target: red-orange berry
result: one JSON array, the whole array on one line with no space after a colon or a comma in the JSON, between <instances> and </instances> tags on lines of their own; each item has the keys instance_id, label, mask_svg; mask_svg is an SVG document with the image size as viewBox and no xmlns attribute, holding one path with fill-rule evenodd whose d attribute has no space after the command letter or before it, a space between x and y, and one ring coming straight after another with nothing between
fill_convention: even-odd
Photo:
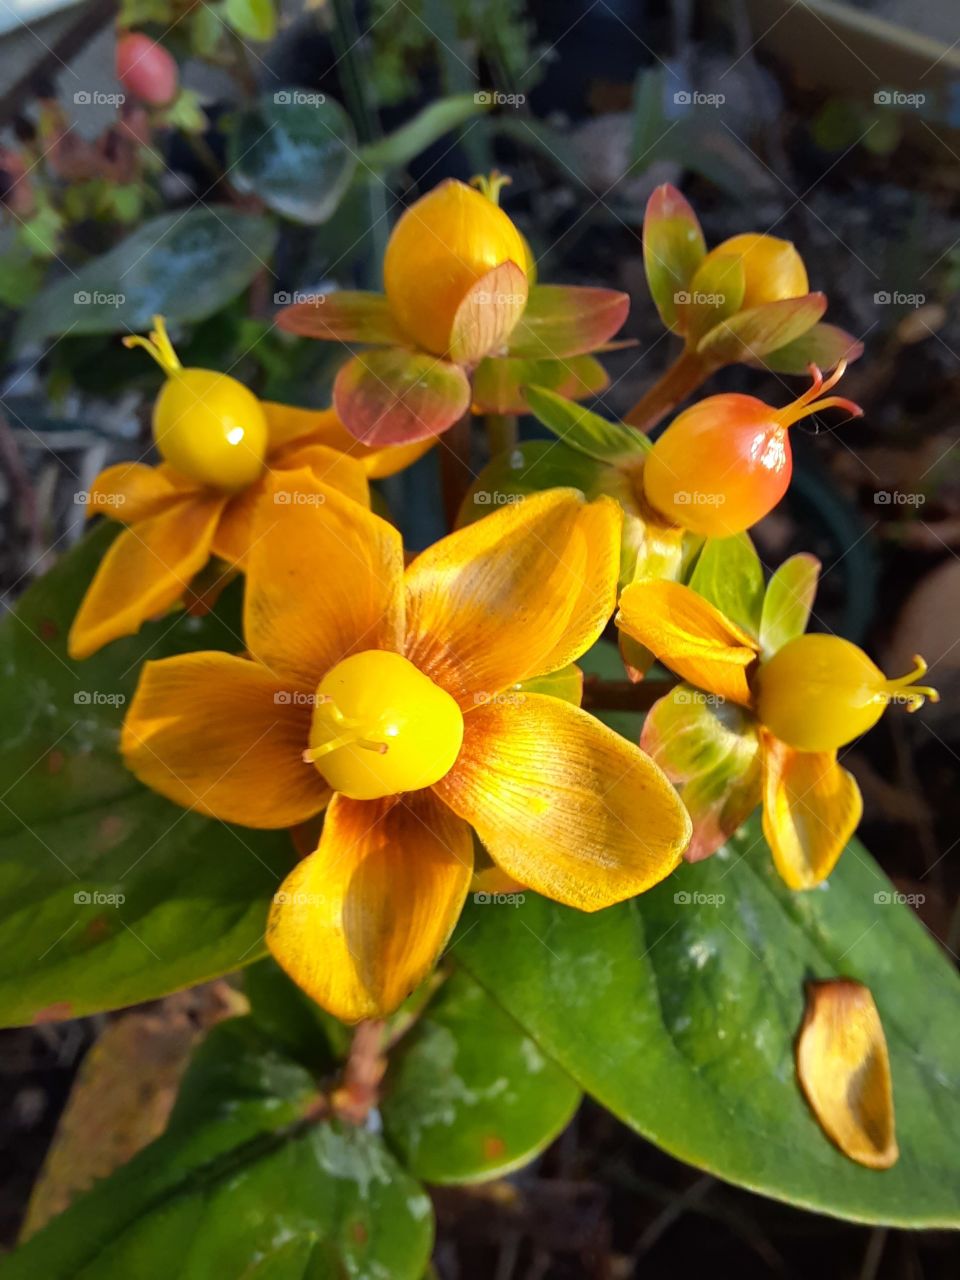
<instances>
[{"instance_id":1,"label":"red-orange berry","mask_svg":"<svg viewBox=\"0 0 960 1280\"><path fill-rule=\"evenodd\" d=\"M793 403L778 410L753 397L740 394L722 394L705 399L679 415L655 443L643 466L643 494L659 515L703 536L728 537L746 530L769 513L785 494L792 474L792 452L788 435L789 426L802 418L829 407L840 407L857 417L863 410L844 397L819 397L837 383L846 368L843 361L825 383L819 370L811 366L813 385Z\"/></svg>"},{"instance_id":2,"label":"red-orange berry","mask_svg":"<svg viewBox=\"0 0 960 1280\"><path fill-rule=\"evenodd\" d=\"M179 73L176 61L166 49L142 33L126 33L118 39L116 49L116 76L128 94L145 104L157 107L167 106L176 97L179 81Z\"/></svg>"}]
</instances>

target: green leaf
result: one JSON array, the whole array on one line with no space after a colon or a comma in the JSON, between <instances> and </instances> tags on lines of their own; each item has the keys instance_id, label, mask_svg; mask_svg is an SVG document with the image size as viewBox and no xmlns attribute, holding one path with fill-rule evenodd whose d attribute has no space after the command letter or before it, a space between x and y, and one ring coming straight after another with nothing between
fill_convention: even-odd
<instances>
[{"instance_id":1,"label":"green leaf","mask_svg":"<svg viewBox=\"0 0 960 1280\"><path fill-rule=\"evenodd\" d=\"M26 309L18 334L18 343L37 342L50 335L78 335L144 331L149 328L154 315L163 314L169 323L202 320L218 311L243 290L272 256L275 233L273 223L259 215L240 213L228 207L195 207L187 212L175 211L147 221L109 252L43 290Z\"/></svg>"},{"instance_id":2,"label":"green leaf","mask_svg":"<svg viewBox=\"0 0 960 1280\"><path fill-rule=\"evenodd\" d=\"M604 492L603 484L616 474L613 469L559 442L535 440L523 442L511 451L500 455L484 468L466 495L458 517L458 526L469 524L503 505L528 494L555 487L571 487L579 489L590 499Z\"/></svg>"},{"instance_id":3,"label":"green leaf","mask_svg":"<svg viewBox=\"0 0 960 1280\"><path fill-rule=\"evenodd\" d=\"M758 635L763 657L768 658L790 640L805 632L815 599L821 564L813 555L801 553L787 559L770 578L762 604L762 613Z\"/></svg>"},{"instance_id":4,"label":"green leaf","mask_svg":"<svg viewBox=\"0 0 960 1280\"><path fill-rule=\"evenodd\" d=\"M787 374L806 375L812 363L825 372L834 369L842 358L851 364L863 354L863 343L844 330L831 324L821 322L815 325L805 333L787 344L767 353L759 363L773 371Z\"/></svg>"},{"instance_id":5,"label":"green leaf","mask_svg":"<svg viewBox=\"0 0 960 1280\"><path fill-rule=\"evenodd\" d=\"M646 276L652 297L663 322L668 328L680 332L677 295L687 293L692 279L706 253L704 237L695 213L690 205L678 190L668 183L657 188L649 199L645 214L643 233L643 251Z\"/></svg>"},{"instance_id":6,"label":"green leaf","mask_svg":"<svg viewBox=\"0 0 960 1280\"><path fill-rule=\"evenodd\" d=\"M583 673L576 664L570 664L558 670L541 676L532 677L517 684L514 688L521 692L540 693L559 698L577 706L581 706L583 691Z\"/></svg>"},{"instance_id":7,"label":"green leaf","mask_svg":"<svg viewBox=\"0 0 960 1280\"><path fill-rule=\"evenodd\" d=\"M361 148L360 159L367 167L376 170L402 169L436 141L487 110L487 105L474 94L464 94L445 97L431 103L400 128L380 139Z\"/></svg>"},{"instance_id":8,"label":"green leaf","mask_svg":"<svg viewBox=\"0 0 960 1280\"><path fill-rule=\"evenodd\" d=\"M319 93L290 88L262 94L255 104L241 113L231 134L228 153L231 181L242 192L259 196L272 210L294 221L308 225L320 225L332 216L350 184L357 165L357 140L351 120L339 103Z\"/></svg>"},{"instance_id":9,"label":"green leaf","mask_svg":"<svg viewBox=\"0 0 960 1280\"><path fill-rule=\"evenodd\" d=\"M28 590L0 628L0 664L5 672L0 743L0 1025L20 1024L42 1017L72 1017L157 997L248 964L264 952L262 937L268 902L296 857L286 833L253 831L218 823L180 809L144 788L126 771L118 751L119 728L142 662L192 649L241 649L235 591L226 592L216 612L201 620L181 616L146 625L138 636L116 642L80 664L68 660L64 641L76 607L117 526L102 525Z\"/></svg>"},{"instance_id":10,"label":"green leaf","mask_svg":"<svg viewBox=\"0 0 960 1280\"><path fill-rule=\"evenodd\" d=\"M382 1108L386 1135L413 1174L432 1183L465 1182L497 1177L530 1161L566 1127L580 1100L579 1088L478 984L461 971L450 978L390 1059ZM509 905L487 902L483 907L492 917L517 908Z\"/></svg>"},{"instance_id":11,"label":"green leaf","mask_svg":"<svg viewBox=\"0 0 960 1280\"><path fill-rule=\"evenodd\" d=\"M714 605L729 618L754 636L758 636L764 597L764 571L748 533L741 533L727 538L707 538L689 581L689 586Z\"/></svg>"},{"instance_id":12,"label":"green leaf","mask_svg":"<svg viewBox=\"0 0 960 1280\"><path fill-rule=\"evenodd\" d=\"M720 255L706 258L699 266L690 283L689 291L677 297L678 312L682 318L684 331L697 340L718 322L736 313L741 307L745 290L745 273L742 259L734 255Z\"/></svg>"},{"instance_id":13,"label":"green leaf","mask_svg":"<svg viewBox=\"0 0 960 1280\"><path fill-rule=\"evenodd\" d=\"M581 355L559 360L538 360L507 357L489 357L481 360L474 370L472 384L474 409L480 413L519 414L529 412L525 390L532 385L538 385L571 399L579 399L598 394L608 386L609 379L605 369L594 356Z\"/></svg>"},{"instance_id":14,"label":"green leaf","mask_svg":"<svg viewBox=\"0 0 960 1280\"><path fill-rule=\"evenodd\" d=\"M276 316L277 326L285 332L316 339L352 344L403 345L406 340L393 318L385 295L369 291L340 290L329 294L319 295L309 300L297 300L296 295L284 294L276 295L280 303L289 303Z\"/></svg>"},{"instance_id":15,"label":"green leaf","mask_svg":"<svg viewBox=\"0 0 960 1280\"><path fill-rule=\"evenodd\" d=\"M347 1057L351 1039L351 1030L327 1012L289 978L274 960L268 956L247 968L243 976L244 991L250 1003L250 1017L274 1045L281 1047L298 1061L318 1072L327 1072Z\"/></svg>"},{"instance_id":16,"label":"green leaf","mask_svg":"<svg viewBox=\"0 0 960 1280\"><path fill-rule=\"evenodd\" d=\"M591 352L600 348L623 326L629 310L629 297L624 293L608 289L571 286L535 285L531 288L523 314L510 336L508 346L510 355L536 359L561 359Z\"/></svg>"},{"instance_id":17,"label":"green leaf","mask_svg":"<svg viewBox=\"0 0 960 1280\"><path fill-rule=\"evenodd\" d=\"M652 446L647 437L630 427L618 422L608 420L546 388L531 386L525 392L530 409L541 423L557 435L566 445L596 460L613 464L649 451Z\"/></svg>"},{"instance_id":18,"label":"green leaf","mask_svg":"<svg viewBox=\"0 0 960 1280\"><path fill-rule=\"evenodd\" d=\"M320 1100L312 1075L273 1046L248 1018L221 1024L208 1035L188 1071L166 1133L115 1174L103 1180L0 1265L2 1280L96 1280L136 1276L138 1280L210 1280L333 1280L387 1276L394 1280L421 1280L432 1242L431 1207L423 1191L398 1165L374 1133L317 1119Z\"/></svg>"},{"instance_id":19,"label":"green leaf","mask_svg":"<svg viewBox=\"0 0 960 1280\"><path fill-rule=\"evenodd\" d=\"M853 840L826 885L815 891L791 893L776 873L755 818L724 849L704 862L683 865L671 878L631 902L594 914L582 914L527 893L524 905L506 913L468 907L456 956L584 1089L644 1136L682 1160L749 1189L826 1214L858 1221L915 1227L959 1226L960 1026L957 1016L960 982L951 965L860 844ZM851 1162L830 1144L806 1105L795 1078L794 1043L803 1015L807 978L851 977L869 986L880 1012L891 1056L900 1161L880 1174Z\"/></svg>"},{"instance_id":20,"label":"green leaf","mask_svg":"<svg viewBox=\"0 0 960 1280\"><path fill-rule=\"evenodd\" d=\"M273 0L224 0L223 13L227 24L238 34L246 39L257 42L271 41L276 33L277 23Z\"/></svg>"},{"instance_id":21,"label":"green leaf","mask_svg":"<svg viewBox=\"0 0 960 1280\"><path fill-rule=\"evenodd\" d=\"M826 309L827 299L823 293L811 293L799 298L776 301L743 310L717 324L705 334L696 348L698 353L716 364L739 362L755 362L801 337L817 323Z\"/></svg>"}]
</instances>

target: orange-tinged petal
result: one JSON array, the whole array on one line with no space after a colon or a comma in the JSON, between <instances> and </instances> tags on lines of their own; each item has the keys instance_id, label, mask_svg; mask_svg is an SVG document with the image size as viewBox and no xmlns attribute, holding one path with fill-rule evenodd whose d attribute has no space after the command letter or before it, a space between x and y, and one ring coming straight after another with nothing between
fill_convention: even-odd
<instances>
[{"instance_id":1,"label":"orange-tinged petal","mask_svg":"<svg viewBox=\"0 0 960 1280\"><path fill-rule=\"evenodd\" d=\"M278 482L279 491L292 498L297 491L296 473L300 470L309 470L313 480L336 490L369 508L369 485L362 465L338 451L322 445L307 443L289 446L271 459L271 471L230 500L223 513L214 538L213 549L216 554L234 565L243 565L254 537L260 504L271 503L271 511L276 511L274 495L269 489L271 473L285 482L286 489Z\"/></svg>"},{"instance_id":2,"label":"orange-tinged petal","mask_svg":"<svg viewBox=\"0 0 960 1280\"><path fill-rule=\"evenodd\" d=\"M808 983L806 1013L796 1047L798 1079L820 1126L845 1155L868 1168L879 1170L890 1168L898 1159L889 1057L884 1032L872 995L867 987L848 978Z\"/></svg>"},{"instance_id":3,"label":"orange-tinged petal","mask_svg":"<svg viewBox=\"0 0 960 1280\"><path fill-rule=\"evenodd\" d=\"M247 579L244 604L244 631L249 651L274 673L313 691L325 673L342 658L369 649L400 649L403 636L403 556L401 534L388 523L332 489L317 483L309 471L298 471L294 478L280 474L270 477L247 561Z\"/></svg>"},{"instance_id":4,"label":"orange-tinged petal","mask_svg":"<svg viewBox=\"0 0 960 1280\"><path fill-rule=\"evenodd\" d=\"M464 743L456 765L433 790L474 827L493 860L512 878L555 900L590 912L647 890L675 869L691 836L690 819L665 775L641 750L580 709L548 696L528 694L506 697L466 714Z\"/></svg>"},{"instance_id":5,"label":"orange-tinged petal","mask_svg":"<svg viewBox=\"0 0 960 1280\"><path fill-rule=\"evenodd\" d=\"M405 469L425 453L435 443L434 439L419 440L409 445L388 446L377 449L364 446L348 431L334 409L309 410L266 401L262 403L267 418L271 450L283 449L292 442L302 444L317 443L346 454L361 463L370 479L383 478Z\"/></svg>"},{"instance_id":6,"label":"orange-tinged petal","mask_svg":"<svg viewBox=\"0 0 960 1280\"><path fill-rule=\"evenodd\" d=\"M89 492L87 516L101 515L128 524L145 519L166 509L189 492L200 492L200 486L173 473L169 469L128 462L110 466L98 475Z\"/></svg>"},{"instance_id":7,"label":"orange-tinged petal","mask_svg":"<svg viewBox=\"0 0 960 1280\"><path fill-rule=\"evenodd\" d=\"M799 752L764 731L762 740L763 831L771 848L778 873L792 890L813 888L828 877L844 848L856 829L862 815L862 797L856 781L837 761L836 752Z\"/></svg>"},{"instance_id":8,"label":"orange-tinged petal","mask_svg":"<svg viewBox=\"0 0 960 1280\"><path fill-rule=\"evenodd\" d=\"M301 760L308 741L312 708L309 696L274 678L257 663L221 652L198 652L146 663L123 725L121 746L126 764L142 782L178 804L222 820L259 828L284 828L306 820L323 808L330 793L317 769Z\"/></svg>"},{"instance_id":9,"label":"orange-tinged petal","mask_svg":"<svg viewBox=\"0 0 960 1280\"><path fill-rule=\"evenodd\" d=\"M586 505L576 490L555 489L528 497L446 537L416 558L407 569L407 657L468 707L517 682L558 669L576 659L599 637L614 608L619 561L621 514L619 506L608 497Z\"/></svg>"},{"instance_id":10,"label":"orange-tinged petal","mask_svg":"<svg viewBox=\"0 0 960 1280\"><path fill-rule=\"evenodd\" d=\"M111 640L136 633L146 620L165 611L184 594L193 576L207 563L217 522L227 500L225 496L187 496L121 532L111 545L98 568L71 627L68 646L71 658L84 659Z\"/></svg>"},{"instance_id":11,"label":"orange-tinged petal","mask_svg":"<svg viewBox=\"0 0 960 1280\"><path fill-rule=\"evenodd\" d=\"M291 871L274 900L266 938L275 958L299 986L328 1011L347 1023L391 1013L432 969L459 916L472 876L473 847L470 829L427 791L376 801L356 801L337 794L330 805L318 849Z\"/></svg>"},{"instance_id":12,"label":"orange-tinged petal","mask_svg":"<svg viewBox=\"0 0 960 1280\"><path fill-rule=\"evenodd\" d=\"M627 586L621 596L617 624L630 638L647 647L664 664L692 685L747 706L752 699L747 676L757 657L756 643L749 635L691 588L672 581L646 579Z\"/></svg>"}]
</instances>

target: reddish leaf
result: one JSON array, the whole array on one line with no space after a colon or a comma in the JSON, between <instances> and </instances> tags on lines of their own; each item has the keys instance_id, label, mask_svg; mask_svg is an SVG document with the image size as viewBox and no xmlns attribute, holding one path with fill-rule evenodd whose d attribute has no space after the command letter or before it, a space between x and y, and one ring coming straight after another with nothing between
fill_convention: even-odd
<instances>
[{"instance_id":1,"label":"reddish leaf","mask_svg":"<svg viewBox=\"0 0 960 1280\"><path fill-rule=\"evenodd\" d=\"M799 298L776 301L741 311L717 324L702 338L697 347L698 353L716 364L756 361L801 337L814 327L826 309L827 301L825 294L816 292Z\"/></svg>"},{"instance_id":2,"label":"reddish leaf","mask_svg":"<svg viewBox=\"0 0 960 1280\"><path fill-rule=\"evenodd\" d=\"M818 323L800 337L769 353L758 363L775 372L807 376L811 362L824 371L832 370L843 360L851 363L860 357L864 351L863 343L841 328L828 323Z\"/></svg>"},{"instance_id":3,"label":"reddish leaf","mask_svg":"<svg viewBox=\"0 0 960 1280\"><path fill-rule=\"evenodd\" d=\"M580 399L597 394L608 385L609 378L601 363L589 354L562 360L537 360L506 357L489 357L480 362L473 374L473 409L479 413L525 413L529 411L524 395L524 388L533 385L543 386L571 399Z\"/></svg>"},{"instance_id":4,"label":"reddish leaf","mask_svg":"<svg viewBox=\"0 0 960 1280\"><path fill-rule=\"evenodd\" d=\"M650 291L664 324L675 331L682 331L677 309L677 294L687 292L695 272L706 254L706 245L699 222L691 206L675 187L666 184L657 188L649 199L644 217L643 240L644 265Z\"/></svg>"},{"instance_id":5,"label":"reddish leaf","mask_svg":"<svg viewBox=\"0 0 960 1280\"><path fill-rule=\"evenodd\" d=\"M509 336L517 324L527 302L528 284L524 271L511 260L493 269L477 280L461 301L454 318L450 338L450 358L459 364L473 364L488 355L503 349Z\"/></svg>"},{"instance_id":6,"label":"reddish leaf","mask_svg":"<svg viewBox=\"0 0 960 1280\"><path fill-rule=\"evenodd\" d=\"M284 308L276 317L277 327L289 333L322 340L379 345L398 345L409 341L397 326L384 295L365 291L339 291L331 294L319 296L312 302L299 302Z\"/></svg>"},{"instance_id":7,"label":"reddish leaf","mask_svg":"<svg viewBox=\"0 0 960 1280\"><path fill-rule=\"evenodd\" d=\"M626 294L609 289L568 286L537 285L531 289L525 310L510 339L509 351L512 356L558 359L594 351L608 341L624 325L629 309L629 299Z\"/></svg>"},{"instance_id":8,"label":"reddish leaf","mask_svg":"<svg viewBox=\"0 0 960 1280\"><path fill-rule=\"evenodd\" d=\"M435 436L448 428L467 411L470 401L470 385L461 367L425 353L389 347L356 355L340 368L334 384L334 405L343 423L354 436L369 447L413 442Z\"/></svg>"}]
</instances>

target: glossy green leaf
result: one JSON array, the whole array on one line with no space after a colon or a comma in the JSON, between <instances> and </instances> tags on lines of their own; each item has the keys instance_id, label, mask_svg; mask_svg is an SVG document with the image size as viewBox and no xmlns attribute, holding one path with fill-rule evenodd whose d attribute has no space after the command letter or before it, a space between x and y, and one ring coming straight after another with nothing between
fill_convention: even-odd
<instances>
[{"instance_id":1,"label":"glossy green leaf","mask_svg":"<svg viewBox=\"0 0 960 1280\"><path fill-rule=\"evenodd\" d=\"M815 557L806 553L800 553L783 562L772 576L767 586L762 605L762 613L759 630L759 643L764 657L769 657L785 644L805 632L815 599L821 565Z\"/></svg>"},{"instance_id":2,"label":"glossy green leaf","mask_svg":"<svg viewBox=\"0 0 960 1280\"><path fill-rule=\"evenodd\" d=\"M373 447L414 442L442 433L468 411L470 403L470 385L461 367L424 352L395 348L382 348L360 353L341 366L334 383L334 404L341 419L351 433L364 444Z\"/></svg>"},{"instance_id":3,"label":"glossy green leaf","mask_svg":"<svg viewBox=\"0 0 960 1280\"><path fill-rule=\"evenodd\" d=\"M535 416L568 446L601 462L613 463L650 451L651 445L647 437L629 426L605 418L548 389L532 386L526 392L529 407Z\"/></svg>"},{"instance_id":4,"label":"glossy green leaf","mask_svg":"<svg viewBox=\"0 0 960 1280\"><path fill-rule=\"evenodd\" d=\"M291 88L262 94L255 104L240 114L230 138L229 163L231 182L242 192L258 196L271 209L296 222L316 226L331 217L345 193L357 166L356 137L352 122L340 104L322 94Z\"/></svg>"},{"instance_id":5,"label":"glossy green leaf","mask_svg":"<svg viewBox=\"0 0 960 1280\"><path fill-rule=\"evenodd\" d=\"M241 649L236 590L226 592L216 613L201 620L179 615L145 626L137 637L120 640L81 664L68 660L64 641L77 604L116 528L103 524L27 591L0 630L0 660L5 674L0 759L0 1024L11 1025L43 1018L70 1017L151 999L240 967L264 953L262 937L268 902L296 855L285 832L255 832L212 821L180 809L144 788L126 771L118 752L119 727L143 661L193 649Z\"/></svg>"},{"instance_id":6,"label":"glossy green leaf","mask_svg":"<svg viewBox=\"0 0 960 1280\"><path fill-rule=\"evenodd\" d=\"M386 1136L414 1175L434 1183L474 1181L498 1176L528 1162L565 1128L579 1103L580 1091L574 1083L474 980L458 972L445 985L390 1059L382 1107ZM487 901L479 907L495 917L518 908L511 904ZM475 901L491 896L478 893Z\"/></svg>"},{"instance_id":7,"label":"glossy green leaf","mask_svg":"<svg viewBox=\"0 0 960 1280\"><path fill-rule=\"evenodd\" d=\"M271 1042L317 1073L328 1072L347 1057L352 1034L351 1029L328 1013L290 979L271 956L267 956L246 969L243 976L243 988L250 1005L250 1016L259 1029Z\"/></svg>"},{"instance_id":8,"label":"glossy green leaf","mask_svg":"<svg viewBox=\"0 0 960 1280\"><path fill-rule=\"evenodd\" d=\"M594 497L605 491L603 486L611 477L614 469L573 449L559 441L523 441L514 449L495 458L482 471L466 495L458 517L458 525L469 524L499 507L528 494L555 487L571 487L579 489L588 497Z\"/></svg>"},{"instance_id":9,"label":"glossy green leaf","mask_svg":"<svg viewBox=\"0 0 960 1280\"><path fill-rule=\"evenodd\" d=\"M373 170L402 169L431 145L448 133L452 132L489 109L489 104L485 103L476 94L462 94L441 98L425 107L404 125L380 139L361 148L360 157L364 165Z\"/></svg>"},{"instance_id":10,"label":"glossy green leaf","mask_svg":"<svg viewBox=\"0 0 960 1280\"><path fill-rule=\"evenodd\" d=\"M713 604L724 614L754 636L759 634L765 587L762 566L748 533L742 533L726 538L707 538L689 581L689 586Z\"/></svg>"},{"instance_id":11,"label":"glossy green leaf","mask_svg":"<svg viewBox=\"0 0 960 1280\"><path fill-rule=\"evenodd\" d=\"M754 362L801 337L817 323L826 309L827 299L823 293L811 293L799 298L776 301L743 310L721 321L706 333L697 346L698 353L713 362L720 364L742 361Z\"/></svg>"},{"instance_id":12,"label":"glossy green leaf","mask_svg":"<svg viewBox=\"0 0 960 1280\"><path fill-rule=\"evenodd\" d=\"M718 322L737 312L742 305L745 289L745 273L742 259L732 254L706 258L699 266L690 283L689 290L678 296L677 304L684 331L697 340Z\"/></svg>"},{"instance_id":13,"label":"glossy green leaf","mask_svg":"<svg viewBox=\"0 0 960 1280\"><path fill-rule=\"evenodd\" d=\"M680 317L678 311L678 296L687 293L693 276L706 254L706 246L699 222L691 206L675 187L666 184L657 188L649 199L645 214L643 233L643 253L646 276L652 297L663 322L670 329L680 332Z\"/></svg>"},{"instance_id":14,"label":"glossy green leaf","mask_svg":"<svg viewBox=\"0 0 960 1280\"><path fill-rule=\"evenodd\" d=\"M755 818L715 856L697 864L684 864L666 881L631 902L594 914L582 914L528 894L522 906L498 914L469 906L456 956L584 1089L650 1140L682 1160L755 1191L823 1213L858 1221L915 1227L960 1226L960 1019L960 978L858 841L853 841L823 888L793 893L781 882ZM804 1101L795 1077L794 1042L803 1017L806 979L852 977L871 988L890 1048L900 1160L883 1173L856 1166L829 1143Z\"/></svg>"},{"instance_id":15,"label":"glossy green leaf","mask_svg":"<svg viewBox=\"0 0 960 1280\"><path fill-rule=\"evenodd\" d=\"M570 664L558 670L544 675L529 678L513 687L520 692L540 693L559 698L577 706L581 706L583 691L583 671L575 664Z\"/></svg>"},{"instance_id":16,"label":"glossy green leaf","mask_svg":"<svg viewBox=\"0 0 960 1280\"><path fill-rule=\"evenodd\" d=\"M223 12L226 23L239 35L253 41L262 42L271 40L276 33L277 21L273 0L224 0Z\"/></svg>"},{"instance_id":17,"label":"glossy green leaf","mask_svg":"<svg viewBox=\"0 0 960 1280\"><path fill-rule=\"evenodd\" d=\"M518 414L528 412L526 389L533 385L541 386L571 399L587 398L607 388L609 378L602 364L593 356L581 355L558 360L538 360L507 357L489 357L479 362L473 373L472 385L473 407L479 413Z\"/></svg>"},{"instance_id":18,"label":"glossy green leaf","mask_svg":"<svg viewBox=\"0 0 960 1280\"><path fill-rule=\"evenodd\" d=\"M432 1237L431 1204L419 1186L401 1169L374 1133L319 1120L319 1094L311 1073L278 1051L248 1018L223 1023L209 1034L189 1069L165 1134L112 1176L101 1181L0 1266L2 1280L104 1280L109 1277L143 1280L251 1280L373 1280L420 1280L429 1257Z\"/></svg>"},{"instance_id":19,"label":"glossy green leaf","mask_svg":"<svg viewBox=\"0 0 960 1280\"><path fill-rule=\"evenodd\" d=\"M17 340L22 344L61 334L82 335L139 332L149 329L153 316L161 313L170 323L202 320L214 314L245 289L259 270L269 265L276 233L271 221L261 215L242 213L228 207L197 206L185 212L178 210L147 221L112 250L44 289L30 304L21 321Z\"/></svg>"},{"instance_id":20,"label":"glossy green leaf","mask_svg":"<svg viewBox=\"0 0 960 1280\"><path fill-rule=\"evenodd\" d=\"M629 309L629 296L621 292L607 289L556 285L536 285L531 288L525 310L509 341L509 353L515 356L538 359L558 359L587 353L603 346L624 325Z\"/></svg>"},{"instance_id":21,"label":"glossy green leaf","mask_svg":"<svg viewBox=\"0 0 960 1280\"><path fill-rule=\"evenodd\" d=\"M814 364L823 371L833 370L842 358L850 364L862 355L864 348L863 343L844 330L831 324L821 322L815 325L805 333L787 344L767 353L759 363L772 371L787 374L804 375L808 373L810 364Z\"/></svg>"}]
</instances>

